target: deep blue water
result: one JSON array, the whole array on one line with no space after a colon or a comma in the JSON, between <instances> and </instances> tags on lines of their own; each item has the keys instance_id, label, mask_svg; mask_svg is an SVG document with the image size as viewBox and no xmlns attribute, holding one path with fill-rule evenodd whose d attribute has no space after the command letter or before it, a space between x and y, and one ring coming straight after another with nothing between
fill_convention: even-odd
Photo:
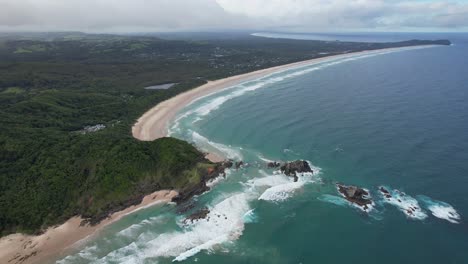
<instances>
[{"instance_id":1,"label":"deep blue water","mask_svg":"<svg viewBox=\"0 0 468 264\"><path fill-rule=\"evenodd\" d=\"M93 261L97 263L169 263L175 259L190 263L468 263L468 76L468 38L461 34L450 34L455 45L384 53L338 60L280 73L236 86L196 102L183 111L172 129L172 135L193 142L203 149L246 161L249 165L237 171L233 170L207 193L197 198L197 208L208 206L211 211L211 221L202 221L188 226L181 224L182 216L175 214L173 206L144 210L113 225L98 239L89 243L80 253L68 258L63 262L84 263ZM302 176L298 183L266 168L264 159L286 161L305 158L315 166L316 174ZM334 185L338 182L356 185L369 190L375 203L374 209L367 213L351 205L339 196ZM386 201L377 190L382 184L401 200ZM358 40L369 39L382 40L380 35L353 36ZM419 207L416 215L405 215L408 205ZM441 35L430 35L434 38L445 38Z\"/></svg>"}]
</instances>

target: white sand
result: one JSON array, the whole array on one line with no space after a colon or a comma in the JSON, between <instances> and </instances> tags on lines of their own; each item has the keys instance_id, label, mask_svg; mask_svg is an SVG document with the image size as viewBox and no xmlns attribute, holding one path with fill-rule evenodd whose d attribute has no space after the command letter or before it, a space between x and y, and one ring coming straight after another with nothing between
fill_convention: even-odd
<instances>
[{"instance_id":1,"label":"white sand","mask_svg":"<svg viewBox=\"0 0 468 264\"><path fill-rule=\"evenodd\" d=\"M108 218L102 221L98 225L92 226L88 225L80 226L82 218L78 217L73 217L63 224L57 227L51 227L43 234L35 236L20 234L13 234L0 239L0 263L12 263L10 264L21 263L25 264L32 263L42 263L46 261L51 261L65 253L73 247L77 242L88 238L97 234L100 229L120 219L126 215L141 209L147 207L160 203L170 202L172 198L177 195L177 191L161 190L153 193L144 197L141 203L137 205L129 207L113 214Z\"/></svg>"}]
</instances>

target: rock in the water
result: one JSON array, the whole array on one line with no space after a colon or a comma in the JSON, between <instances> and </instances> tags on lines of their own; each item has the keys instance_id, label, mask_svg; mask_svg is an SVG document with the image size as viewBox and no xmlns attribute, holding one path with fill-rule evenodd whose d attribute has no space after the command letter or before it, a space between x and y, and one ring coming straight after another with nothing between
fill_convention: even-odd
<instances>
[{"instance_id":1,"label":"rock in the water","mask_svg":"<svg viewBox=\"0 0 468 264\"><path fill-rule=\"evenodd\" d=\"M245 164L244 163L243 161L240 161L235 163L235 168L238 169Z\"/></svg>"},{"instance_id":2,"label":"rock in the water","mask_svg":"<svg viewBox=\"0 0 468 264\"><path fill-rule=\"evenodd\" d=\"M392 197L389 191L383 187L381 187L383 186L379 187L379 190L385 198L389 199L392 198Z\"/></svg>"},{"instance_id":3,"label":"rock in the water","mask_svg":"<svg viewBox=\"0 0 468 264\"><path fill-rule=\"evenodd\" d=\"M226 168L231 168L234 164L232 160L227 160L225 161L224 161L220 163L221 165L222 166Z\"/></svg>"},{"instance_id":4,"label":"rock in the water","mask_svg":"<svg viewBox=\"0 0 468 264\"><path fill-rule=\"evenodd\" d=\"M337 184L337 187L340 194L347 200L360 206L365 210L367 210L368 206L372 204L372 200L370 199L369 194L365 189L354 186L348 186L340 184Z\"/></svg>"},{"instance_id":5,"label":"rock in the water","mask_svg":"<svg viewBox=\"0 0 468 264\"><path fill-rule=\"evenodd\" d=\"M278 168L281 164L279 162L273 161L274 162L269 162L267 165L268 168Z\"/></svg>"},{"instance_id":6,"label":"rock in the water","mask_svg":"<svg viewBox=\"0 0 468 264\"><path fill-rule=\"evenodd\" d=\"M309 165L307 161L301 160L295 160L297 161L288 162L281 166L280 171L281 169L281 172L288 176L290 176L294 177L294 181L298 181L297 173L304 173L306 172L313 173L313 171Z\"/></svg>"},{"instance_id":7,"label":"rock in the water","mask_svg":"<svg viewBox=\"0 0 468 264\"><path fill-rule=\"evenodd\" d=\"M184 221L184 223L193 222L197 220L206 218L210 211L209 209L205 207L195 212L188 216L187 217Z\"/></svg>"}]
</instances>

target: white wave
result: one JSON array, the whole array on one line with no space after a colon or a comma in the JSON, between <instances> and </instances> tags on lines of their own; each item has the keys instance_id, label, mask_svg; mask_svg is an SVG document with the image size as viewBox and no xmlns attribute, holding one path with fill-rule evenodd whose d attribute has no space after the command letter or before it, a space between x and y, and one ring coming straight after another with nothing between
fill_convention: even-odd
<instances>
[{"instance_id":1,"label":"white wave","mask_svg":"<svg viewBox=\"0 0 468 264\"><path fill-rule=\"evenodd\" d=\"M416 199L410 196L403 192L396 189L393 189L383 186L379 188L381 194L382 194L384 202L395 206L409 218L412 219L422 220L427 218L427 214L423 211ZM382 192L381 188L385 189L389 192L389 196L383 192Z\"/></svg>"},{"instance_id":2,"label":"white wave","mask_svg":"<svg viewBox=\"0 0 468 264\"><path fill-rule=\"evenodd\" d=\"M252 179L248 181L247 182L246 184L252 188L250 189L257 188L263 186L274 186L279 185L286 184L291 182L291 179L284 175L283 174L275 173L272 175L267 174L264 170L259 170L260 174L264 175L264 177Z\"/></svg>"},{"instance_id":3,"label":"white wave","mask_svg":"<svg viewBox=\"0 0 468 264\"><path fill-rule=\"evenodd\" d=\"M83 249L80 251L75 255L70 255L60 260L56 261L57 264L62 264L78 262L80 260L85 260L86 262L90 262L96 260L96 256L95 256L98 250L97 244L92 246L88 246Z\"/></svg>"},{"instance_id":4,"label":"white wave","mask_svg":"<svg viewBox=\"0 0 468 264\"><path fill-rule=\"evenodd\" d=\"M165 215L160 215L158 216L148 218L150 219L145 219L139 223L136 224L132 224L132 225L118 232L116 235L128 238L135 238L139 236L143 231L145 227L153 225L162 223L168 217Z\"/></svg>"},{"instance_id":5,"label":"white wave","mask_svg":"<svg viewBox=\"0 0 468 264\"><path fill-rule=\"evenodd\" d=\"M210 208L210 212L205 219L201 219L192 223L187 225L183 231L164 234L160 235L155 239L147 243L147 247L143 254L145 258L164 257L175 257L174 261L181 261L203 250L211 250L215 245L219 245L225 242L237 239L242 234L244 227L243 217L250 209L248 203L248 196L242 193L233 195L219 203L212 208Z\"/></svg>"},{"instance_id":6,"label":"white wave","mask_svg":"<svg viewBox=\"0 0 468 264\"><path fill-rule=\"evenodd\" d=\"M221 105L230 100L241 96L247 93L264 87L268 85L283 81L289 79L309 73L325 68L343 63L388 53L396 51L382 51L378 52L374 52L370 54L360 55L350 55L350 57L332 59L321 62L313 62L309 64L299 66L272 73L263 77L252 81L248 81L240 84L225 88L225 89L203 97L206 98L225 91L228 90L234 90L230 93L219 96L215 96L206 102L187 112L186 115L182 115L176 122L179 122L180 118L188 117L186 116L193 114L199 117L208 115L210 113L214 110L218 109ZM201 99L201 98L193 102L193 103Z\"/></svg>"},{"instance_id":7,"label":"white wave","mask_svg":"<svg viewBox=\"0 0 468 264\"><path fill-rule=\"evenodd\" d=\"M355 203L353 203L349 202L351 206L352 206L359 209L360 210L366 213L368 213L374 210L375 206L375 203L372 201L371 203L366 205L366 207L361 206Z\"/></svg>"},{"instance_id":8,"label":"white wave","mask_svg":"<svg viewBox=\"0 0 468 264\"><path fill-rule=\"evenodd\" d=\"M264 157L260 155L258 155L258 158L263 161L267 163L274 162L274 160L271 160Z\"/></svg>"},{"instance_id":9,"label":"white wave","mask_svg":"<svg viewBox=\"0 0 468 264\"><path fill-rule=\"evenodd\" d=\"M198 146L204 151L210 152L214 150L218 151L223 154L225 155L222 155L226 157L229 159L237 160L241 160L244 158L243 157L240 150L233 147L229 146L219 143L213 142L204 137L198 133L194 131L192 133L192 139L195 143Z\"/></svg>"},{"instance_id":10,"label":"white wave","mask_svg":"<svg viewBox=\"0 0 468 264\"><path fill-rule=\"evenodd\" d=\"M253 223L257 222L258 218L257 220L257 215L256 215L254 210L256 209L252 209L250 210L246 213L244 214L243 219L244 223Z\"/></svg>"},{"instance_id":11,"label":"white wave","mask_svg":"<svg viewBox=\"0 0 468 264\"><path fill-rule=\"evenodd\" d=\"M295 192L308 183L315 182L320 179L316 176L320 173L320 168L314 166L309 162L308 162L314 173L297 173L298 178L296 183L293 178L280 173L279 174L277 170L273 175L268 175L265 171L261 170L260 171L261 174L265 175L265 177L254 179L247 182L247 184L251 186L251 188L257 188L263 186L272 186L263 191L263 192L258 199L267 201L280 202L285 200L291 197Z\"/></svg>"},{"instance_id":12,"label":"white wave","mask_svg":"<svg viewBox=\"0 0 468 264\"><path fill-rule=\"evenodd\" d=\"M96 260L91 263L95 263L98 264L111 263L126 263L130 264L137 263L141 263L144 258L141 254L141 246L140 246L135 242L133 242L129 244L116 250L111 252L104 257Z\"/></svg>"},{"instance_id":13,"label":"white wave","mask_svg":"<svg viewBox=\"0 0 468 264\"><path fill-rule=\"evenodd\" d=\"M225 169L225 172L226 176L222 175L220 175L207 181L205 185L211 188L219 183L224 180L228 178L232 171L231 169Z\"/></svg>"},{"instance_id":14,"label":"white wave","mask_svg":"<svg viewBox=\"0 0 468 264\"><path fill-rule=\"evenodd\" d=\"M142 227L142 225L140 224L134 224L130 226L129 227L118 232L117 235L129 238L133 238L137 236L139 232L139 231Z\"/></svg>"},{"instance_id":15,"label":"white wave","mask_svg":"<svg viewBox=\"0 0 468 264\"><path fill-rule=\"evenodd\" d=\"M285 200L292 196L294 192L304 185L304 182L298 182L300 181L296 182L290 182L283 184L271 187L264 191L260 197L259 196L258 200L263 200L276 202L280 202Z\"/></svg>"},{"instance_id":16,"label":"white wave","mask_svg":"<svg viewBox=\"0 0 468 264\"><path fill-rule=\"evenodd\" d=\"M426 196L420 195L416 197L426 206L428 210L430 210L433 215L434 216L438 218L443 219L455 224L458 224L461 219L460 215L459 214L450 204L440 201L434 200Z\"/></svg>"}]
</instances>

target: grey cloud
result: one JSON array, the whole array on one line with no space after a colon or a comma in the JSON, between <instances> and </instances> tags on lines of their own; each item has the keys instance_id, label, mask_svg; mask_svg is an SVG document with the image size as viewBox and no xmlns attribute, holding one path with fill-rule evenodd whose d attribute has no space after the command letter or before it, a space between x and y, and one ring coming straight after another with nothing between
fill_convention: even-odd
<instances>
[{"instance_id":1,"label":"grey cloud","mask_svg":"<svg viewBox=\"0 0 468 264\"><path fill-rule=\"evenodd\" d=\"M164 31L237 29L260 30L288 29L294 31L318 31L334 29L394 29L412 27L417 29L432 28L458 29L468 27L468 4L436 0L432 1L373 0L226 0L0 0L0 30L76 30L96 32L133 31Z\"/></svg>"}]
</instances>

